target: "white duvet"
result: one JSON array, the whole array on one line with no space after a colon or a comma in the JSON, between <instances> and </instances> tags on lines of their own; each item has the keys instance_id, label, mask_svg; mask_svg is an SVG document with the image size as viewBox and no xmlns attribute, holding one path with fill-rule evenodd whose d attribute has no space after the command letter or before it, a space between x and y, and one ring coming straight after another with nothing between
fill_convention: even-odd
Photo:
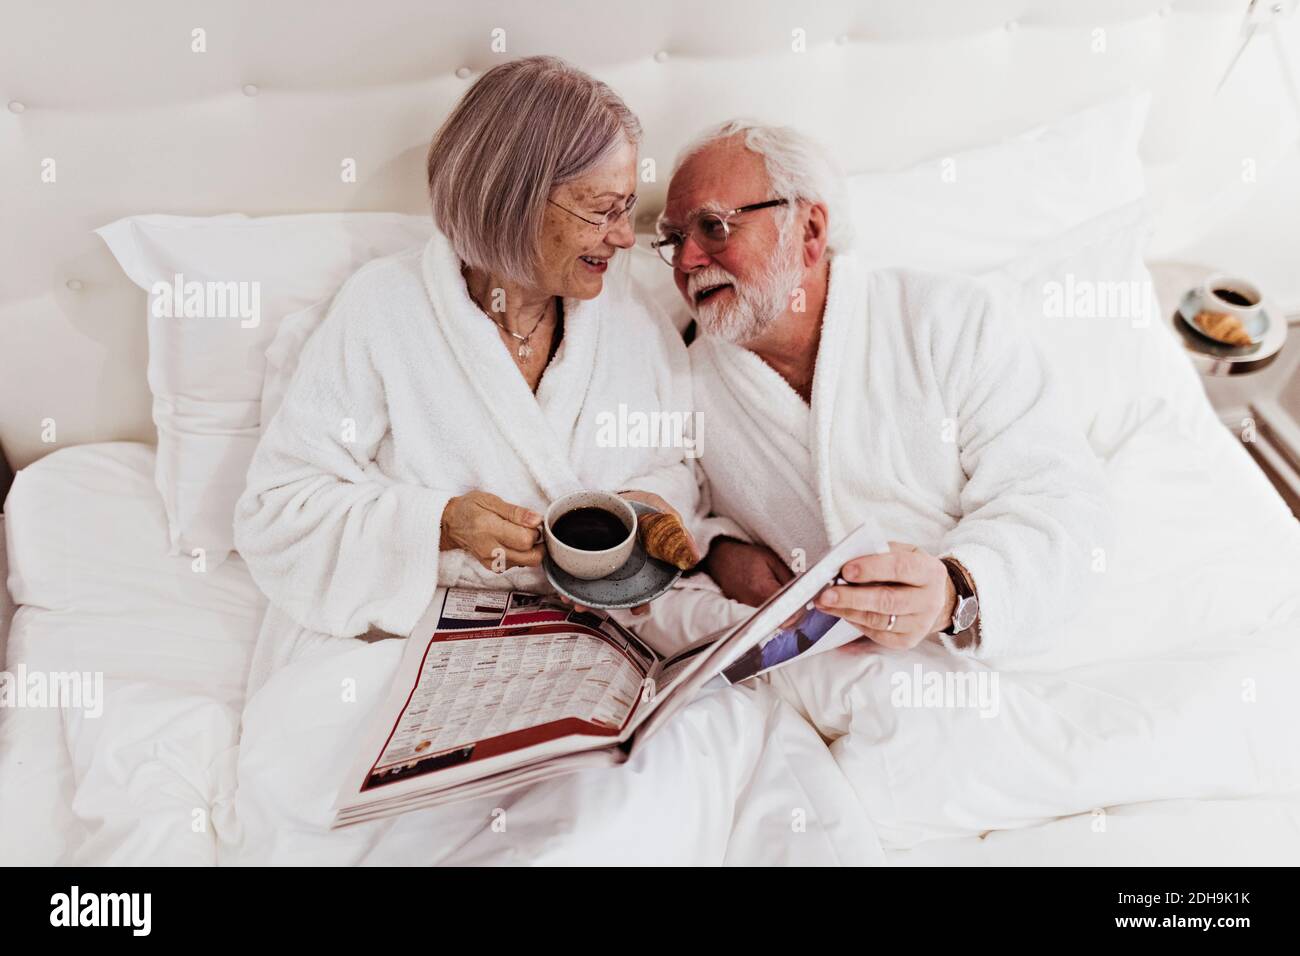
<instances>
[{"instance_id":1,"label":"white duvet","mask_svg":"<svg viewBox=\"0 0 1300 956\"><path fill-rule=\"evenodd\" d=\"M767 688L728 690L702 696L625 764L544 783L494 802L472 802L329 832L330 806L352 754L348 747L393 674L401 643L327 639L304 649L249 704L240 730L244 674L265 603L237 557L200 574L188 560L164 557L165 520L152 488L152 448L120 443L67 449L22 473L9 500L10 585L20 605L10 643L10 661L35 669L105 670L104 716L93 720L73 710L15 710L0 714L0 857L4 862L118 864L307 863L532 863L865 864L883 861L882 850L845 780L814 730ZM344 702L343 679L355 680L356 702Z\"/></svg>"},{"instance_id":2,"label":"white duvet","mask_svg":"<svg viewBox=\"0 0 1300 956\"><path fill-rule=\"evenodd\" d=\"M892 707L895 672L959 666L932 648L889 658L856 645L781 671L768 686L703 696L630 764L551 782L499 801L432 810L329 834L323 827L349 740L397 662L397 642L322 644L275 677L284 686L248 708L240 736L243 679L264 603L238 558L199 574L185 558L165 558L166 525L152 485L152 448L124 443L64 449L20 474L6 506L11 589L18 603L7 667L104 670L105 714L97 720L58 710L0 710L0 861L35 863L589 862L868 863L885 858L894 863L1294 863L1300 860L1300 752L1291 734L1300 716L1300 530L1230 434L1196 421L1154 421L1118 445L1107 466L1123 510L1107 588L1051 656L999 674L999 717L986 720L976 710ZM343 677L357 680L357 703L342 703Z\"/></svg>"},{"instance_id":3,"label":"white duvet","mask_svg":"<svg viewBox=\"0 0 1300 956\"><path fill-rule=\"evenodd\" d=\"M527 787L504 797L473 800L329 832L332 807L359 731L373 705L382 698L403 650L397 640L371 644L331 638L312 653L279 670L254 697L245 713L234 824L223 831L222 861L244 864L312 863L465 864L518 863L571 865L773 863L837 864L882 862L884 856L865 818L844 811L853 805L851 793L814 731L768 689L728 689L705 693L620 767L592 769ZM347 702L340 690L346 681L356 681L357 702Z\"/></svg>"}]
</instances>

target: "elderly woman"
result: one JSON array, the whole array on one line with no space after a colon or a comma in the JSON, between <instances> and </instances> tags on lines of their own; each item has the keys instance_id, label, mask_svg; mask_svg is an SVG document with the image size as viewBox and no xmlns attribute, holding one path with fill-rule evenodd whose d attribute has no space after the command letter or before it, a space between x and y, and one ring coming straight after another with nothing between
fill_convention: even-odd
<instances>
[{"instance_id":1,"label":"elderly woman","mask_svg":"<svg viewBox=\"0 0 1300 956\"><path fill-rule=\"evenodd\" d=\"M346 638L375 629L405 636L428 605L438 584L550 590L542 571L538 531L547 502L580 488L612 489L690 515L696 507L696 481L683 447L611 447L598 440L598 416L619 409L689 413L685 349L666 318L620 288L604 291L612 260L632 245L639 121L607 86L553 58L536 57L498 66L475 83L432 140L427 176L437 232L424 248L372 262L346 282L304 353L286 400L259 445L236 516L237 547L272 603L253 670L255 688L309 631Z\"/></svg>"},{"instance_id":2,"label":"elderly woman","mask_svg":"<svg viewBox=\"0 0 1300 956\"><path fill-rule=\"evenodd\" d=\"M437 231L426 247L370 263L347 282L301 356L298 372L259 446L235 520L238 548L270 602L254 659L243 720L233 820L216 820L231 859L244 863L588 862L721 863L727 857L736 825L754 830L742 843L781 857L792 811L746 812L737 805L758 779L782 792L805 792L792 767L829 760L817 735L765 688L709 693L687 707L617 769L591 770L540 783L501 801L473 800L330 832L331 809L359 729L390 683L403 642L351 640L373 630L407 635L442 584L546 590L536 533L547 502L580 487L616 489L693 514L698 489L683 447L612 447L597 438L601 411L690 412L686 349L666 320L608 277L610 262L631 244L638 122L610 88L552 58L531 58L497 66L472 87L433 139L427 170ZM791 837L798 859L834 845L836 859L863 858L848 847L873 844L842 820L821 840ZM802 808L810 832L821 827L814 810ZM796 743L808 757L790 760L783 748ZM845 787L836 769L826 786Z\"/></svg>"}]
</instances>

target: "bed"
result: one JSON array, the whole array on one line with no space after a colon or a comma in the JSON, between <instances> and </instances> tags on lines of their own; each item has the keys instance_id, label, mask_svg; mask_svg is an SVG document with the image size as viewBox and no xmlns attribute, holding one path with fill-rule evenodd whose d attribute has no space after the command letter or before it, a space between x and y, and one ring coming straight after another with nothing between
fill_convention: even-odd
<instances>
[{"instance_id":1,"label":"bed","mask_svg":"<svg viewBox=\"0 0 1300 956\"><path fill-rule=\"evenodd\" d=\"M411 0L357 23L290 2L265 12L239 2L207 13L208 60L196 59L188 13L158 2L118 15L89 2L63 21L36 7L21 12L4 42L45 34L86 55L83 79L22 49L0 62L19 63L0 168L17 183L47 155L100 157L93 175L64 160L56 199L26 191L13 204L26 240L5 258L0 316L0 440L17 474L3 511L13 615L4 666L10 673L102 674L103 716L57 707L0 708L0 862L96 864L671 862L936 865L1294 864L1300 856L1300 708L1300 528L1233 432L1222 426L1164 324L1050 325L1041 343L1073 393L1072 411L1106 465L1121 535L1103 561L1105 583L1086 617L1069 625L1054 654L998 668L1005 720L940 709L902 713L887 706L895 673L941 666L929 648L892 660L856 649L824 655L733 698L706 700L663 759L682 823L661 846L634 833L579 834L576 789L513 802L511 839L476 838L496 807L323 837L330 711L245 713L244 683L265 600L222 534L258 431L338 283L364 260L417 242L427 229L418 172L429 132L473 75L501 57L486 39L504 22L510 53L557 52L596 72L625 94L647 128L645 154L665 170L676 147L705 122L756 109L826 136L849 171L861 242L874 262L956 270L999 282L1027 314L1042 309L1036 289L1067 274L1149 283L1146 261L1184 249L1274 252L1295 236L1285 203L1269 199L1269 165L1294 147L1272 59L1253 47L1217 96L1217 71L1234 53L1239 4L1102 4L1083 20L1065 3L827 5L739 18L736 6L671 3L611 20L599 4L571 5L603 42L575 44L560 22L487 2L428 36L428 6ZM201 329L141 322L145 292L156 278L210 271L263 281L265 322L250 335L218 340ZM386 641L324 650L313 678L328 683L351 652L378 686L397 649ZM628 275L672 307L668 273L643 248L629 257ZM269 38L299 15L315 16L317 45L287 51ZM277 812L255 819L245 799L256 786L281 795ZM1211 229L1222 204L1250 212L1243 229ZM1254 192L1237 181L1243 149L1265 170ZM58 350L64 373L55 378L28 357L33 347ZM97 56L120 63L126 46L133 65L88 85ZM641 205L652 220L667 178L650 172ZM204 143L208 189L191 189L193 144ZM588 789L634 800L625 774ZM739 727L750 760L728 764L728 735ZM725 807L710 794L711 773L741 796ZM1293 273L1267 274L1260 281L1289 294ZM175 50L158 43L170 31L188 40ZM1239 138L1209 137L1230 120ZM701 38L728 35L725 52ZM252 171L249 150L270 160Z\"/></svg>"},{"instance_id":2,"label":"bed","mask_svg":"<svg viewBox=\"0 0 1300 956\"><path fill-rule=\"evenodd\" d=\"M165 553L166 522L153 482L153 448L139 443L102 443L62 450L21 473L7 507L9 553L17 571L9 580L19 605L10 637L9 669L104 670L105 699L126 704L117 717L87 718L57 709L10 710L0 721L0 840L6 863L210 865L244 859L235 844L244 836L235 809L236 762L244 678L264 601L238 557L203 575ZM847 862L904 865L1143 865L1155 860L1173 865L1283 865L1300 858L1300 795L1141 802L1094 808L1059 818L961 836L887 842L877 827L862 828L870 813L849 782L856 768L844 770L821 741L787 725L781 730L783 761L798 764L797 776L778 773L742 811L729 863ZM417 862L416 851L395 839L293 856L292 844L275 862ZM808 803L800 787L815 787L825 802L816 812L842 856L832 857L787 834L788 806ZM1226 459L1211 481L1255 480L1246 465ZM487 852L473 862L519 862L518 857ZM1294 639L1300 607L1282 625ZM939 741L907 740L935 751Z\"/></svg>"}]
</instances>

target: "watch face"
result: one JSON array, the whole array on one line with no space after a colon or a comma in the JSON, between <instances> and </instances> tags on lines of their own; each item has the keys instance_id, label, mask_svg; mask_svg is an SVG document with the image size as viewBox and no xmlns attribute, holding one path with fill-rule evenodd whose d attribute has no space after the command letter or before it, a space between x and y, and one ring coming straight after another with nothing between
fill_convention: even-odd
<instances>
[{"instance_id":1,"label":"watch face","mask_svg":"<svg viewBox=\"0 0 1300 956\"><path fill-rule=\"evenodd\" d=\"M964 631L973 625L978 615L978 599L973 597L959 599L953 618L954 623L953 628L954 632Z\"/></svg>"}]
</instances>

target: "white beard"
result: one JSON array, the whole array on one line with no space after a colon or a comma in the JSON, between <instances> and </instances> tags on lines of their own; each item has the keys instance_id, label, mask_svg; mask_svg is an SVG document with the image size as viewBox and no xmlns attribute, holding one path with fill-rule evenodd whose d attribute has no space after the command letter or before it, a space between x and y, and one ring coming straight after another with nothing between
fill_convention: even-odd
<instances>
[{"instance_id":1,"label":"white beard","mask_svg":"<svg viewBox=\"0 0 1300 956\"><path fill-rule=\"evenodd\" d=\"M784 313L789 305L791 295L802 279L803 269L796 242L788 241L784 235L775 256L759 277L748 283L742 283L720 266L710 266L690 275L687 288L693 303L696 290L721 283L731 283L734 293L730 302L707 299L689 309L699 322L702 333L742 346L756 339Z\"/></svg>"}]
</instances>

